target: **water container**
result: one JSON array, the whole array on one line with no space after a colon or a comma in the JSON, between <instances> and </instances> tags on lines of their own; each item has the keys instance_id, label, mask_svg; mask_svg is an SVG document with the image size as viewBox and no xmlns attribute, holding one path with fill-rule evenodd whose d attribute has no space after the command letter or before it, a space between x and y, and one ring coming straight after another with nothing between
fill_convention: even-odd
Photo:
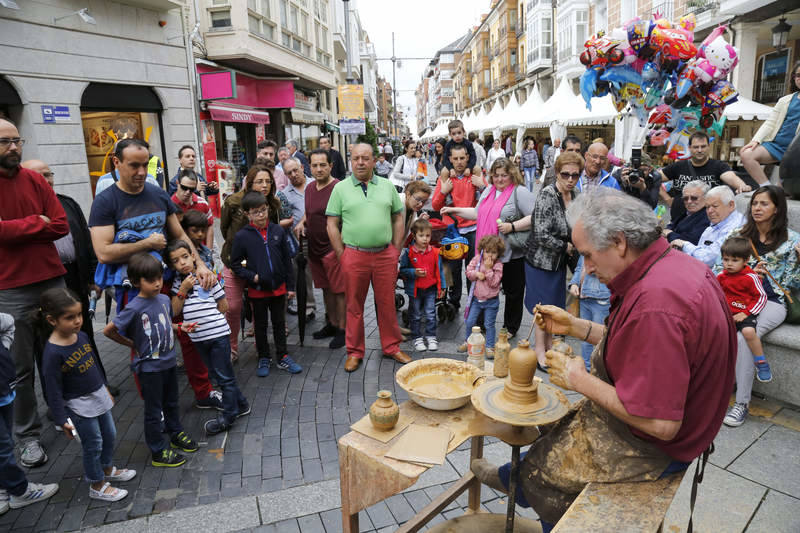
<instances>
[{"instance_id":1,"label":"water container","mask_svg":"<svg viewBox=\"0 0 800 533\"><path fill-rule=\"evenodd\" d=\"M485 345L485 339L481 332L480 327L474 326L470 335L467 340L467 350L468 354L467 363L471 364L482 370L484 369Z\"/></svg>"}]
</instances>

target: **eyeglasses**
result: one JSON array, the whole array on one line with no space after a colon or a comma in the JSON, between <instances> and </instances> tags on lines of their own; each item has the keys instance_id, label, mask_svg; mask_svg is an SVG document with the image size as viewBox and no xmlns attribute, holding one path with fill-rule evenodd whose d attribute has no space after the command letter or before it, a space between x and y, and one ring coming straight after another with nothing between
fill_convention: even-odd
<instances>
[{"instance_id":1,"label":"eyeglasses","mask_svg":"<svg viewBox=\"0 0 800 533\"><path fill-rule=\"evenodd\" d=\"M191 187L183 185L184 184L179 184L180 188L185 191L189 191L193 193L196 192L197 188L198 187Z\"/></svg>"},{"instance_id":2,"label":"eyeglasses","mask_svg":"<svg viewBox=\"0 0 800 533\"><path fill-rule=\"evenodd\" d=\"M596 160L603 161L608 159L607 156L604 156L596 154L588 154L587 152L587 158L594 160Z\"/></svg>"},{"instance_id":3,"label":"eyeglasses","mask_svg":"<svg viewBox=\"0 0 800 533\"><path fill-rule=\"evenodd\" d=\"M695 202L700 200L702 196L690 195L683 195L682 197L684 201Z\"/></svg>"},{"instance_id":4,"label":"eyeglasses","mask_svg":"<svg viewBox=\"0 0 800 533\"><path fill-rule=\"evenodd\" d=\"M427 200L429 198L421 198L416 196L412 196L412 199L418 204L424 204Z\"/></svg>"},{"instance_id":5,"label":"eyeglasses","mask_svg":"<svg viewBox=\"0 0 800 533\"><path fill-rule=\"evenodd\" d=\"M268 214L268 207L264 207L257 210L252 210L252 209L248 211L248 214L253 217L267 216Z\"/></svg>"},{"instance_id":6,"label":"eyeglasses","mask_svg":"<svg viewBox=\"0 0 800 533\"><path fill-rule=\"evenodd\" d=\"M6 148L13 144L20 148L26 143L25 139L17 138L0 138L0 147Z\"/></svg>"},{"instance_id":7,"label":"eyeglasses","mask_svg":"<svg viewBox=\"0 0 800 533\"><path fill-rule=\"evenodd\" d=\"M55 175L55 173L51 171L47 172L43 172L42 175L43 177L48 178L53 178Z\"/></svg>"},{"instance_id":8,"label":"eyeglasses","mask_svg":"<svg viewBox=\"0 0 800 533\"><path fill-rule=\"evenodd\" d=\"M560 172L560 174L561 178L567 180L571 179L573 180L577 180L579 179L581 174L579 173L574 173Z\"/></svg>"}]
</instances>

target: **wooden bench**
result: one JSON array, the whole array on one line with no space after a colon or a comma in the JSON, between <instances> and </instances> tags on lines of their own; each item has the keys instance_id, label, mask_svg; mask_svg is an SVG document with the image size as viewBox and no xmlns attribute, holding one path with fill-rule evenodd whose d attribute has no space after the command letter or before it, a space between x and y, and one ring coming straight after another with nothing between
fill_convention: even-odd
<instances>
[{"instance_id":1,"label":"wooden bench","mask_svg":"<svg viewBox=\"0 0 800 533\"><path fill-rule=\"evenodd\" d=\"M553 529L554 533L594 532L635 533L653 531L659 531L665 515L687 470L656 481L646 482L614 483L591 483L587 485Z\"/></svg>"}]
</instances>

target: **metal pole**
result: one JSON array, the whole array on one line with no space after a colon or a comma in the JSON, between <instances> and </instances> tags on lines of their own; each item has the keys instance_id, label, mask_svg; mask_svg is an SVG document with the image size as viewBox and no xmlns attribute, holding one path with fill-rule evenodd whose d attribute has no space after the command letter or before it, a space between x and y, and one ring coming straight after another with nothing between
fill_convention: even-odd
<instances>
[{"instance_id":1,"label":"metal pole","mask_svg":"<svg viewBox=\"0 0 800 533\"><path fill-rule=\"evenodd\" d=\"M343 0L344 6L346 50L346 80L348 84L352 84L355 80L352 76L351 49L351 40L350 15L349 0Z\"/></svg>"},{"instance_id":2,"label":"metal pole","mask_svg":"<svg viewBox=\"0 0 800 533\"><path fill-rule=\"evenodd\" d=\"M392 53L393 75L393 85L392 89L393 97L393 113L394 133L394 137L397 138L398 136L397 113L396 92L396 68L395 45L394 32L392 32Z\"/></svg>"},{"instance_id":3,"label":"metal pole","mask_svg":"<svg viewBox=\"0 0 800 533\"><path fill-rule=\"evenodd\" d=\"M505 533L513 533L514 529L515 515L516 493L519 473L520 446L516 445L512 447L512 454L511 469L509 483L509 488L507 510L505 529Z\"/></svg>"}]
</instances>

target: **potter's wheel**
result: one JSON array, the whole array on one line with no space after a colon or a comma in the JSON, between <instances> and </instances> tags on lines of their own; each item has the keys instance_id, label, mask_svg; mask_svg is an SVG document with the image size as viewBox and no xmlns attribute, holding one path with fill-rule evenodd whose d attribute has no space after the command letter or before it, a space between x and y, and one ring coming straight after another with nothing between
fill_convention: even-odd
<instances>
[{"instance_id":1,"label":"potter's wheel","mask_svg":"<svg viewBox=\"0 0 800 533\"><path fill-rule=\"evenodd\" d=\"M565 395L558 389L548 384L538 383L536 402L525 404L516 404L508 401L503 393L506 380L499 380L489 381L476 388L471 395L471 400L475 409L491 419L516 426L533 426L550 424L562 418L567 412L569 408L569 403Z\"/></svg>"}]
</instances>

